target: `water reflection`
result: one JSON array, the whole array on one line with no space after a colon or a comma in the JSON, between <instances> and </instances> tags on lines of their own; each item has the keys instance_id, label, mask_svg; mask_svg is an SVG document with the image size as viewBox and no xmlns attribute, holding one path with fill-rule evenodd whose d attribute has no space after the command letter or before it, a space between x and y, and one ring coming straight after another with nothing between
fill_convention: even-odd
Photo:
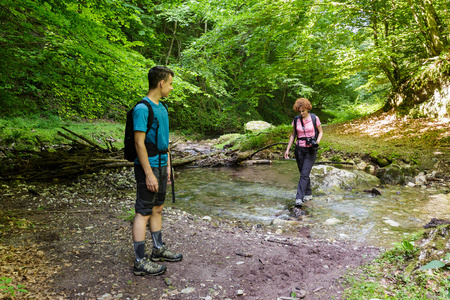
<instances>
[{"instance_id":1,"label":"water reflection","mask_svg":"<svg viewBox=\"0 0 450 300\"><path fill-rule=\"evenodd\" d=\"M374 187L361 185L349 190L335 191L314 196L314 200L307 203L306 208L308 214L303 223L309 225L311 236L317 238L347 239L373 245L390 247L391 243L401 241L402 235L416 231L433 218L450 218L450 205L446 199L436 199L432 196L436 191L395 186L381 189L382 196L374 196L362 191ZM235 168L190 168L182 170L176 184L177 207L198 214L270 224L277 214L285 210L286 206L293 201L299 176L295 161L276 161L271 165L258 165Z\"/></svg>"}]
</instances>

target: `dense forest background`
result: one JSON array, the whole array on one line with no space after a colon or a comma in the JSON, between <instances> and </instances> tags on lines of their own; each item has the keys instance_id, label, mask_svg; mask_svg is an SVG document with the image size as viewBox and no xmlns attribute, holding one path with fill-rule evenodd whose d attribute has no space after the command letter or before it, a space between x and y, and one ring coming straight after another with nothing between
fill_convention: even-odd
<instances>
[{"instance_id":1,"label":"dense forest background","mask_svg":"<svg viewBox=\"0 0 450 300\"><path fill-rule=\"evenodd\" d=\"M325 121L354 118L381 108L385 110L394 108L399 112L415 117L426 116L442 117L448 115L450 60L449 48L450 28L450 2L446 0L244 0L47 0L2 0L0 4L0 117L35 115L78 120L95 119L110 119L123 122L126 110L143 97L148 89L146 75L149 68L155 65L167 65L176 72L175 90L167 100L170 110L172 128L211 135L239 131L246 121L263 120L277 125L289 122L293 116L292 105L297 97L310 98L316 113Z\"/></svg>"}]
</instances>

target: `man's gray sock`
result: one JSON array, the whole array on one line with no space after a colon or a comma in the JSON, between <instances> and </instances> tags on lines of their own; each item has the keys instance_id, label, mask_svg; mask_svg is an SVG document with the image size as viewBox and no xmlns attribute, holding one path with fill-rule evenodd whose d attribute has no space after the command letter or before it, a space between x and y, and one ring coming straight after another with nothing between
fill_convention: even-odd
<instances>
[{"instance_id":1,"label":"man's gray sock","mask_svg":"<svg viewBox=\"0 0 450 300\"><path fill-rule=\"evenodd\" d=\"M134 241L134 248L136 260L139 261L145 257L145 241Z\"/></svg>"}]
</instances>

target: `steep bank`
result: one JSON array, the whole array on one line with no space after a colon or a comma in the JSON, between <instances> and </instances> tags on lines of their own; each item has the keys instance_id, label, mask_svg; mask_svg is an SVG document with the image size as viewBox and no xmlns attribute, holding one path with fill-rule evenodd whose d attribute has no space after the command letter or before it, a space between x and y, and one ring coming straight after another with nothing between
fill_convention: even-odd
<instances>
[{"instance_id":1,"label":"steep bank","mask_svg":"<svg viewBox=\"0 0 450 300\"><path fill-rule=\"evenodd\" d=\"M389 163L396 162L415 165L420 172L429 172L436 170L448 174L450 170L450 118L444 118L438 119L428 118L414 119L406 117L400 117L393 113L378 113L367 117L341 124L336 124L324 126L325 136L325 147L333 151L338 151L362 158L373 163L384 159Z\"/></svg>"}]
</instances>

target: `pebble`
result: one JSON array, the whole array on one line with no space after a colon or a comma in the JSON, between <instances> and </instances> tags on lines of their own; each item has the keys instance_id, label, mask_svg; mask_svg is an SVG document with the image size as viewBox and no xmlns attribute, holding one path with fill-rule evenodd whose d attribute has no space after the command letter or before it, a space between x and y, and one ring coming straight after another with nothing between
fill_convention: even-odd
<instances>
[{"instance_id":1,"label":"pebble","mask_svg":"<svg viewBox=\"0 0 450 300\"><path fill-rule=\"evenodd\" d=\"M189 288L186 288L180 291L182 292L180 293L187 294L191 293L195 291L195 288L187 287Z\"/></svg>"},{"instance_id":2,"label":"pebble","mask_svg":"<svg viewBox=\"0 0 450 300\"><path fill-rule=\"evenodd\" d=\"M165 284L168 286L172 285L173 282L171 278L165 278Z\"/></svg>"},{"instance_id":3,"label":"pebble","mask_svg":"<svg viewBox=\"0 0 450 300\"><path fill-rule=\"evenodd\" d=\"M326 225L333 225L343 222L336 218L329 218L331 219L327 219L325 222Z\"/></svg>"},{"instance_id":4,"label":"pebble","mask_svg":"<svg viewBox=\"0 0 450 300\"><path fill-rule=\"evenodd\" d=\"M399 223L389 219L385 220L384 221L384 222L394 227L399 227L400 225Z\"/></svg>"}]
</instances>

